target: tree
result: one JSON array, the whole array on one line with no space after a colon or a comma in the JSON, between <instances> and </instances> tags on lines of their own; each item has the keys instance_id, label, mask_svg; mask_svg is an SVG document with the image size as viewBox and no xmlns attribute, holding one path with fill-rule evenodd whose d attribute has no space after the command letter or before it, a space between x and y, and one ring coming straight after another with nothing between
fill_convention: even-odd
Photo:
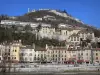
<instances>
[{"instance_id":1,"label":"tree","mask_svg":"<svg viewBox=\"0 0 100 75\"><path fill-rule=\"evenodd\" d=\"M32 29L33 28L29 25L26 25L24 28L25 31L31 31Z\"/></svg>"},{"instance_id":2,"label":"tree","mask_svg":"<svg viewBox=\"0 0 100 75\"><path fill-rule=\"evenodd\" d=\"M39 31L42 27L41 24L39 24L36 29L37 29L38 33Z\"/></svg>"}]
</instances>

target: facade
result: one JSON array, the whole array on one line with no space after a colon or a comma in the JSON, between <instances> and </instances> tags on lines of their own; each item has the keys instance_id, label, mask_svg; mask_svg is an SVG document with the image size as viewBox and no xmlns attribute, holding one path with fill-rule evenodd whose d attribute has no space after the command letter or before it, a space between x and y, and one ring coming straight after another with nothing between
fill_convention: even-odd
<instances>
[{"instance_id":1,"label":"facade","mask_svg":"<svg viewBox=\"0 0 100 75\"><path fill-rule=\"evenodd\" d=\"M93 50L93 62L95 63L96 62L100 63L100 48L96 48L94 49Z\"/></svg>"},{"instance_id":2,"label":"facade","mask_svg":"<svg viewBox=\"0 0 100 75\"><path fill-rule=\"evenodd\" d=\"M19 52L20 58L20 62L34 62L34 58L35 54L34 48L33 48L30 46L24 46L20 47L20 54Z\"/></svg>"},{"instance_id":3,"label":"facade","mask_svg":"<svg viewBox=\"0 0 100 75\"><path fill-rule=\"evenodd\" d=\"M10 20L1 20L1 24L8 25L8 26L12 25L16 25L23 26L30 25L32 27L37 27L39 23L27 22L16 21Z\"/></svg>"},{"instance_id":4,"label":"facade","mask_svg":"<svg viewBox=\"0 0 100 75\"><path fill-rule=\"evenodd\" d=\"M2 43L0 46L0 64L4 58L3 56L5 55L4 53L5 51L4 52L5 48L5 47Z\"/></svg>"},{"instance_id":5,"label":"facade","mask_svg":"<svg viewBox=\"0 0 100 75\"><path fill-rule=\"evenodd\" d=\"M85 48L87 49L75 48L77 49L73 48L70 48L72 49L65 47L52 47L54 46L50 47L52 46L47 46L47 53L46 51L47 57L47 61L55 62L60 63L70 63L68 62L77 63L91 63L92 62L92 58L91 49ZM95 54L98 55L98 59L97 57L98 61L100 57L99 54ZM95 57L94 55L93 58L95 58ZM95 53L95 51L92 52ZM95 59L93 60L96 61ZM99 53L98 51L97 53Z\"/></svg>"}]
</instances>

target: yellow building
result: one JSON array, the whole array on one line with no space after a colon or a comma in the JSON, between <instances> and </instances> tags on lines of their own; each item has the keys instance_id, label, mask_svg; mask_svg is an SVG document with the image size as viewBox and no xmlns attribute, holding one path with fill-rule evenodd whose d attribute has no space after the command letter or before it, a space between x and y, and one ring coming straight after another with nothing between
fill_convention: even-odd
<instances>
[{"instance_id":1,"label":"yellow building","mask_svg":"<svg viewBox=\"0 0 100 75\"><path fill-rule=\"evenodd\" d=\"M10 50L11 48L10 53L10 58L12 62L19 62L20 60L19 54L20 50L21 42L20 41L16 41L11 44L11 46Z\"/></svg>"}]
</instances>

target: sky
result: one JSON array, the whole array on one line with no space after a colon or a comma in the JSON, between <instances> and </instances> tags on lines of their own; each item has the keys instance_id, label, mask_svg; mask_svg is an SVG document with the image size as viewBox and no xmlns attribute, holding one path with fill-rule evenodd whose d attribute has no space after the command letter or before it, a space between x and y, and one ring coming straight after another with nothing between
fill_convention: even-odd
<instances>
[{"instance_id":1,"label":"sky","mask_svg":"<svg viewBox=\"0 0 100 75\"><path fill-rule=\"evenodd\" d=\"M99 28L100 28L100 0L0 0L0 14L6 14L10 16L15 16L22 15L28 12L28 8L30 8L30 10L37 9L42 9L40 8L45 9L47 8L52 9L57 9L64 10L64 9L70 14L74 17L79 19L85 23L96 27Z\"/></svg>"}]
</instances>

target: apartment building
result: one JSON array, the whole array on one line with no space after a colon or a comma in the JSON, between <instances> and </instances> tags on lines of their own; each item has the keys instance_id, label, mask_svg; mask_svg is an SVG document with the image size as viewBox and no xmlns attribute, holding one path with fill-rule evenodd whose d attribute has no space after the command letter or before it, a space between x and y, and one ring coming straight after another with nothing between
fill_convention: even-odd
<instances>
[{"instance_id":1,"label":"apartment building","mask_svg":"<svg viewBox=\"0 0 100 75\"><path fill-rule=\"evenodd\" d=\"M20 58L20 62L34 62L34 58L35 54L34 48L31 46L23 46L21 47L20 48L20 54L19 52Z\"/></svg>"},{"instance_id":2,"label":"apartment building","mask_svg":"<svg viewBox=\"0 0 100 75\"><path fill-rule=\"evenodd\" d=\"M22 47L21 40L18 41L15 41L10 44L10 60L13 62L19 62L20 60L19 56L20 58L19 54L21 45Z\"/></svg>"},{"instance_id":3,"label":"apartment building","mask_svg":"<svg viewBox=\"0 0 100 75\"><path fill-rule=\"evenodd\" d=\"M47 51L46 53L47 55L47 61L55 62L59 63L57 62L64 63L91 63L92 61L92 53L91 54L92 49L87 48L85 49L79 48L80 47L76 46L78 48L71 47L69 45L69 48L65 47L67 46L63 47L58 47L48 46L46 47ZM98 57L97 59L99 60L99 54L96 54ZM94 51L92 52L94 53L96 52ZM97 53L99 53L98 51ZM95 57L94 55L93 57Z\"/></svg>"},{"instance_id":4,"label":"apartment building","mask_svg":"<svg viewBox=\"0 0 100 75\"><path fill-rule=\"evenodd\" d=\"M100 48L96 48L94 49L93 50L93 62L95 63L96 62L100 63Z\"/></svg>"}]
</instances>

